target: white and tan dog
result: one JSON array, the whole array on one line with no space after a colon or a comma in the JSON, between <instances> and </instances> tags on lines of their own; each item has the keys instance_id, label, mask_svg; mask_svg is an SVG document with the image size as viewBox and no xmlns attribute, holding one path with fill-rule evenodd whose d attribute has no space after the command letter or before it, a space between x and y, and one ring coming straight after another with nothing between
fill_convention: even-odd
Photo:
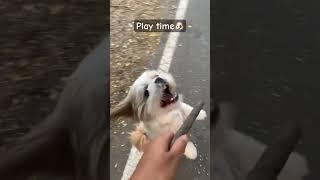
<instances>
[{"instance_id":1,"label":"white and tan dog","mask_svg":"<svg viewBox=\"0 0 320 180\"><path fill-rule=\"evenodd\" d=\"M137 123L137 127L130 135L131 143L141 151L142 151L145 143L155 138L164 132L169 131L176 132L194 107L182 102L182 96L176 92L176 84L174 78L168 73L161 72L154 70L147 70L133 83L125 99L121 102L113 109L111 111L111 118L115 118L123 116L129 117ZM194 144L189 140L185 150L185 156L190 159L196 159L197 155L197 150ZM204 120L206 117L206 111L201 110L196 120Z\"/></svg>"}]
</instances>

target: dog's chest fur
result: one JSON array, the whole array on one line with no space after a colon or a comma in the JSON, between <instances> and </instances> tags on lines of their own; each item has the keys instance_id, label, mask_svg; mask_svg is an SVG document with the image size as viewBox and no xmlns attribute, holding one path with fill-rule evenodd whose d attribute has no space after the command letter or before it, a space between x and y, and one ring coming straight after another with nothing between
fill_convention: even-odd
<instances>
[{"instance_id":1,"label":"dog's chest fur","mask_svg":"<svg viewBox=\"0 0 320 180\"><path fill-rule=\"evenodd\" d=\"M175 133L183 123L185 116L182 110L183 109L176 107L178 108L173 109L170 111L165 113L161 113L161 114L146 122L144 122L144 127L145 125L146 132L149 138L152 139L156 138L157 136L168 131L171 131Z\"/></svg>"}]
</instances>

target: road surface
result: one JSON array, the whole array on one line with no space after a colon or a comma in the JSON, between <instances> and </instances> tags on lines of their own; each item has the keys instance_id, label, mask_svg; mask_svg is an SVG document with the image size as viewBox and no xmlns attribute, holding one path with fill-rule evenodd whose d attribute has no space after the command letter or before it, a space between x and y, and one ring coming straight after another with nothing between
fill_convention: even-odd
<instances>
[{"instance_id":1,"label":"road surface","mask_svg":"<svg viewBox=\"0 0 320 180\"><path fill-rule=\"evenodd\" d=\"M240 111L237 121L237 129L247 133L261 140L267 144L271 142L275 133L281 130L281 125L287 120L301 120L303 127L303 135L302 142L298 145L297 150L307 157L312 172L305 180L314 180L320 178L320 144L318 139L320 126L319 115L320 83L319 79L320 75L319 32L320 32L319 15L320 1L249 1L227 0L215 2L216 16L212 19L214 24L214 45L212 45L215 50L214 59L214 98L219 101L228 100L232 101L239 107Z\"/></svg>"},{"instance_id":2,"label":"road surface","mask_svg":"<svg viewBox=\"0 0 320 180\"><path fill-rule=\"evenodd\" d=\"M191 133L194 137L192 139L196 144L199 152L198 157L195 161L185 160L178 173L177 179L194 180L209 180L210 174L210 126L209 122L210 118L209 114L210 104L210 8L210 0L189 0L188 9L186 15L187 24L189 25L187 32L180 35L177 48L169 71L173 74L177 81L179 90L185 97L184 99L186 103L194 105L201 99L205 101L205 105L204 109L208 115L206 121L197 121L192 129Z\"/></svg>"},{"instance_id":3,"label":"road surface","mask_svg":"<svg viewBox=\"0 0 320 180\"><path fill-rule=\"evenodd\" d=\"M204 108L207 113L208 117L206 121L196 122L191 132L193 141L196 145L198 149L198 158L194 161L183 159L183 168L179 169L177 179L194 180L208 180L210 175L210 169L209 164L210 156L210 142L209 135L210 135L209 124L210 76L210 29L209 27L210 19L209 15L210 11L209 0L189 0L187 4L187 9L185 17L188 25L188 30L184 33L180 33L172 59L171 65L169 71L175 78L178 85L178 91L184 95L184 101L191 105L197 104L200 99L204 100L205 104ZM128 157L131 147L126 134L133 127L128 123L124 121L114 127L114 129L111 129L111 133L119 134L111 139L111 162L110 166L111 178L113 180L121 179ZM165 47L164 43L160 48L160 53ZM155 61L160 61L161 57L161 53L160 54ZM118 129L121 129L119 133Z\"/></svg>"}]
</instances>

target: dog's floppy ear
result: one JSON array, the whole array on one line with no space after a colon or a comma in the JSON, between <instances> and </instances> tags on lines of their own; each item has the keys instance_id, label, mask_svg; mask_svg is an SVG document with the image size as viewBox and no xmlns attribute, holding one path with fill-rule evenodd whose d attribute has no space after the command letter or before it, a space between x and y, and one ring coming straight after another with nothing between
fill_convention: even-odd
<instances>
[{"instance_id":1,"label":"dog's floppy ear","mask_svg":"<svg viewBox=\"0 0 320 180\"><path fill-rule=\"evenodd\" d=\"M115 119L121 117L128 117L133 116L133 111L131 101L131 99L129 95L127 95L127 97L113 108L110 113L111 119Z\"/></svg>"}]
</instances>

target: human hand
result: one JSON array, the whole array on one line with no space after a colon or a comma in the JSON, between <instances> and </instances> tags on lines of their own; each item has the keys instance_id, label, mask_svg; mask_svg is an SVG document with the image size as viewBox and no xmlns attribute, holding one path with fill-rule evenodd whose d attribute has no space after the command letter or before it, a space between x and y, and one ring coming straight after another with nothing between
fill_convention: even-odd
<instances>
[{"instance_id":1,"label":"human hand","mask_svg":"<svg viewBox=\"0 0 320 180\"><path fill-rule=\"evenodd\" d=\"M147 144L145 147L144 153L132 176L131 176L130 180L172 180L175 178L178 167L185 150L188 140L187 134L178 138L170 149L170 144L174 136L174 135L171 131L160 136L156 139Z\"/></svg>"}]
</instances>

